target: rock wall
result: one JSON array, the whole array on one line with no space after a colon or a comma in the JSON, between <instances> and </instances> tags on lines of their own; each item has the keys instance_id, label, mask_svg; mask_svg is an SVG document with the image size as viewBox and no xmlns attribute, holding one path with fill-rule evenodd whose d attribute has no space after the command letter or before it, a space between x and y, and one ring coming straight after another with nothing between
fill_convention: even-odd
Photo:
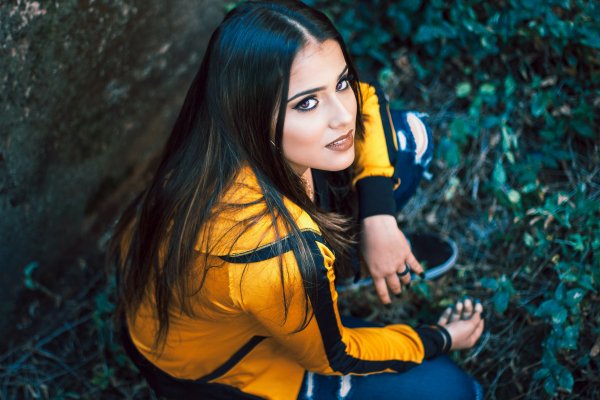
<instances>
[{"instance_id":1,"label":"rock wall","mask_svg":"<svg viewBox=\"0 0 600 400\"><path fill-rule=\"evenodd\" d=\"M223 17L224 0L83 0L35 1L19 0L0 3L0 287L3 295L0 301L0 315L7 315L24 281L24 268L34 262L39 265L38 273L61 273L61 266L75 254L85 240L94 240L110 224L121 207L141 188L144 175L162 146L198 65L211 32Z\"/></svg>"}]
</instances>

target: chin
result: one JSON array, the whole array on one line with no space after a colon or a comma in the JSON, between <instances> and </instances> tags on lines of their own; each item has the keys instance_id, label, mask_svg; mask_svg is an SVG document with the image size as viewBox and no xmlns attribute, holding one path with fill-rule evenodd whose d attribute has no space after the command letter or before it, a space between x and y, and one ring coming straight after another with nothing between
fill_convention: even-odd
<instances>
[{"instance_id":1,"label":"chin","mask_svg":"<svg viewBox=\"0 0 600 400\"><path fill-rule=\"evenodd\" d=\"M314 168L332 172L339 171L343 170L351 166L354 161L355 155L354 150L354 146L348 150L347 149L347 154L341 155L332 159L325 165L319 166L315 166Z\"/></svg>"}]
</instances>

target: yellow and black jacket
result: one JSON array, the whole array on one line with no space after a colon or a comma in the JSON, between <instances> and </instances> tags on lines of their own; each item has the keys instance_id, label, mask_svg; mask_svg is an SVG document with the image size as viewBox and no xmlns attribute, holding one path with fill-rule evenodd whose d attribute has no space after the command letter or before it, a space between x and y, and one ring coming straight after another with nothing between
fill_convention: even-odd
<instances>
[{"instance_id":1,"label":"yellow and black jacket","mask_svg":"<svg viewBox=\"0 0 600 400\"><path fill-rule=\"evenodd\" d=\"M322 374L367 374L383 372L403 371L443 352L444 338L438 330L431 327L413 328L400 324L374 328L347 328L342 325L338 311L334 268L335 256L321 237L319 227L301 208L289 201L284 201L310 247L317 266L317 290L310 293L308 304L305 295L305 280L298 267L293 239L285 234L283 224L279 228L283 238L278 241L272 221L268 216L248 224L243 222L265 211L262 193L252 170L248 167L242 169L222 198L222 203L232 206L216 214L200 233L196 248L198 252L197 270L198 283L204 270L206 274L203 287L191 298L196 317L192 318L173 309L166 344L160 356L151 349L157 327L151 302L146 302L136 315L127 317L128 333L125 340L128 352L156 391L169 398L252 398L293 399L297 397L306 370ZM394 185L380 113L380 103L373 89L364 84L364 112L367 116L365 141L357 145L357 187L366 179L363 189L373 189L376 184L391 191ZM366 214L387 212L374 204ZM307 309L311 318L304 329L298 330L303 324Z\"/></svg>"}]
</instances>

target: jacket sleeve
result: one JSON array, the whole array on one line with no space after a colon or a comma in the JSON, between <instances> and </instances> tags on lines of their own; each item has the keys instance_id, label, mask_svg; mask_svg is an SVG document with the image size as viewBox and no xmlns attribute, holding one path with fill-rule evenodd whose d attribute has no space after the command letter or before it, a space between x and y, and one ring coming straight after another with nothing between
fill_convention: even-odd
<instances>
[{"instance_id":1,"label":"jacket sleeve","mask_svg":"<svg viewBox=\"0 0 600 400\"><path fill-rule=\"evenodd\" d=\"M317 265L316 281L311 282L301 273L292 250L285 252L282 257L282 270L279 264L279 256L248 265L245 269L241 287L240 306L264 328L270 338L282 345L292 357L308 370L322 374L366 374L383 372L402 371L419 364L425 359L434 357L446 350L444 334L432 327L421 327L416 330L406 325L398 324L374 328L346 328L342 325L337 305L337 295L334 285L333 255L317 234L308 233L306 237ZM316 289L305 291L305 285ZM304 294L308 292L308 302ZM288 305L287 309L283 306L284 302Z\"/></svg>"},{"instance_id":2,"label":"jacket sleeve","mask_svg":"<svg viewBox=\"0 0 600 400\"><path fill-rule=\"evenodd\" d=\"M393 215L396 210L393 191L400 183L398 178L393 177L394 169L391 161L395 158L398 146L391 119L387 102L383 93L375 87L365 83L361 83L362 105L362 112L365 130L363 139L356 141L353 183L357 190L359 201L359 218L363 219L371 215L386 214Z\"/></svg>"}]
</instances>

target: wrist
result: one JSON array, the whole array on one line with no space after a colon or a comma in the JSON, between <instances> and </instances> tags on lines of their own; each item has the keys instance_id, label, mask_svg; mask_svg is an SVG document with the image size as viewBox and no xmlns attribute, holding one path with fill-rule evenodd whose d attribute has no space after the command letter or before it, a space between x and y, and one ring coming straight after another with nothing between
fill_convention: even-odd
<instances>
[{"instance_id":1,"label":"wrist","mask_svg":"<svg viewBox=\"0 0 600 400\"><path fill-rule=\"evenodd\" d=\"M387 224L391 223L396 226L396 219L393 215L387 214L379 214L375 215L372 215L361 220L361 224L366 227L376 225Z\"/></svg>"},{"instance_id":2,"label":"wrist","mask_svg":"<svg viewBox=\"0 0 600 400\"><path fill-rule=\"evenodd\" d=\"M452 338L450 334L446 328L438 324L437 324L433 326L435 328L440 332L444 339L444 343L443 350L444 353L448 353L451 350L452 346Z\"/></svg>"},{"instance_id":3,"label":"wrist","mask_svg":"<svg viewBox=\"0 0 600 400\"><path fill-rule=\"evenodd\" d=\"M415 331L418 333L423 345L424 351L424 359L430 359L446 353L451 349L452 343L451 337L445 328L438 325L427 325L416 328Z\"/></svg>"}]
</instances>

